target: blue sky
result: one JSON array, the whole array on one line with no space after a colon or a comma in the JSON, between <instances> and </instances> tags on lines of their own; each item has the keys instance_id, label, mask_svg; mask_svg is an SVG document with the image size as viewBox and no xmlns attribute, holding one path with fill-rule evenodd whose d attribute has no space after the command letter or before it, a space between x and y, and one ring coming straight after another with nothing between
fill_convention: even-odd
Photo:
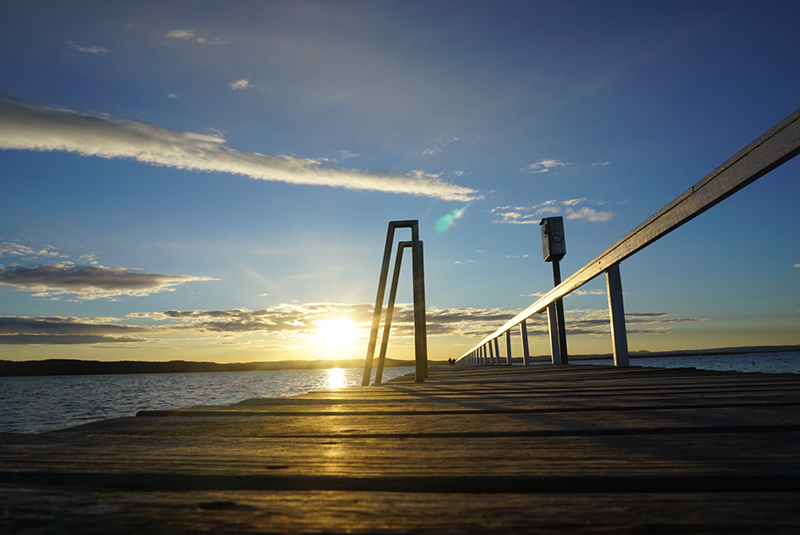
<instances>
[{"instance_id":1,"label":"blue sky","mask_svg":"<svg viewBox=\"0 0 800 535\"><path fill-rule=\"evenodd\" d=\"M788 2L169 2L1 2L0 44L0 353L11 360L55 358L242 361L362 357L388 221L418 219L425 248L430 357L456 357L553 286L550 266L542 262L538 220L548 215L564 215L568 249L561 271L568 276L800 106L800 5ZM800 161L791 161L621 265L631 350L649 351L800 343ZM571 353L610 353L604 281L596 280L565 300ZM404 273L398 301L403 304L388 356L411 358L410 273ZM548 353L542 323L531 325L532 353ZM457 210L461 216L443 232L436 222Z\"/></svg>"}]
</instances>

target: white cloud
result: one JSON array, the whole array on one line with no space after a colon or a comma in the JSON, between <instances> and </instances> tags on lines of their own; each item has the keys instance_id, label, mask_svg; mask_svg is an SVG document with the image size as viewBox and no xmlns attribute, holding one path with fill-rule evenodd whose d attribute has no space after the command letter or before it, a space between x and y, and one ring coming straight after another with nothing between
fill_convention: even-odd
<instances>
[{"instance_id":1,"label":"white cloud","mask_svg":"<svg viewBox=\"0 0 800 535\"><path fill-rule=\"evenodd\" d=\"M129 158L145 163L193 171L220 172L243 175L255 179L290 183L409 194L449 200L464 201L480 198L478 191L442 181L439 175L417 170L401 173L324 166L321 160L241 151L227 146L223 137L168 129L157 125L82 114L66 110L29 104L14 100L0 99L0 148L16 150L60 151L105 158Z\"/></svg>"},{"instance_id":2,"label":"white cloud","mask_svg":"<svg viewBox=\"0 0 800 535\"><path fill-rule=\"evenodd\" d=\"M793 267L798 268L800 268L800 263L797 263L796 265L795 263Z\"/></svg>"},{"instance_id":3,"label":"white cloud","mask_svg":"<svg viewBox=\"0 0 800 535\"><path fill-rule=\"evenodd\" d=\"M172 99L176 99L180 97L177 94L173 93L169 93L168 96L168 98Z\"/></svg>"},{"instance_id":4,"label":"white cloud","mask_svg":"<svg viewBox=\"0 0 800 535\"><path fill-rule=\"evenodd\" d=\"M216 45L229 44L229 41L225 41L218 39L208 39L203 37L197 36L193 29L176 29L167 33L167 38L185 41L189 41L192 40L200 44L207 45Z\"/></svg>"},{"instance_id":5,"label":"white cloud","mask_svg":"<svg viewBox=\"0 0 800 535\"><path fill-rule=\"evenodd\" d=\"M551 170L570 165L559 160L551 159L542 159L521 169L521 171L528 172L533 174L549 172Z\"/></svg>"},{"instance_id":6,"label":"white cloud","mask_svg":"<svg viewBox=\"0 0 800 535\"><path fill-rule=\"evenodd\" d=\"M108 51L106 48L98 46L93 46L89 47L81 46L71 41L67 41L65 42L75 49L83 53L87 53L106 57L108 55Z\"/></svg>"},{"instance_id":7,"label":"white cloud","mask_svg":"<svg viewBox=\"0 0 800 535\"><path fill-rule=\"evenodd\" d=\"M435 146L430 148L422 150L422 155L427 156L431 156L437 154L441 152L448 146L452 144L460 141L458 137L453 137L449 139L443 140L437 138Z\"/></svg>"},{"instance_id":8,"label":"white cloud","mask_svg":"<svg viewBox=\"0 0 800 535\"><path fill-rule=\"evenodd\" d=\"M583 207L576 211L567 207L566 214L567 219L585 219L592 222L606 222L613 218L614 214L612 211L600 211L587 207Z\"/></svg>"},{"instance_id":9,"label":"white cloud","mask_svg":"<svg viewBox=\"0 0 800 535\"><path fill-rule=\"evenodd\" d=\"M563 213L567 219L577 220L582 219L592 222L605 223L614 217L614 211L600 211L581 204L607 204L603 201L591 201L585 198L579 198L562 201L550 200L534 205L512 207L508 206L496 207L490 211L500 217L493 222L504 224L521 224L538 225L542 216L549 216Z\"/></svg>"},{"instance_id":10,"label":"white cloud","mask_svg":"<svg viewBox=\"0 0 800 535\"><path fill-rule=\"evenodd\" d=\"M232 82L227 86L233 90L242 90L254 87L250 84L249 79L243 79L237 80Z\"/></svg>"},{"instance_id":11,"label":"white cloud","mask_svg":"<svg viewBox=\"0 0 800 535\"><path fill-rule=\"evenodd\" d=\"M0 244L0 256L29 257L62 257L66 256L58 252L54 247L48 246L36 248L12 242L4 242Z\"/></svg>"},{"instance_id":12,"label":"white cloud","mask_svg":"<svg viewBox=\"0 0 800 535\"><path fill-rule=\"evenodd\" d=\"M173 30L168 33L167 37L172 39L187 40L193 39L195 36L194 30L188 29L190 30L181 30Z\"/></svg>"},{"instance_id":13,"label":"white cloud","mask_svg":"<svg viewBox=\"0 0 800 535\"><path fill-rule=\"evenodd\" d=\"M355 158L360 156L361 155L348 150L338 150L339 156L340 154L340 159L344 159Z\"/></svg>"},{"instance_id":14,"label":"white cloud","mask_svg":"<svg viewBox=\"0 0 800 535\"><path fill-rule=\"evenodd\" d=\"M245 78L243 79L237 80L228 84L228 87L233 90L243 90L252 89L264 92L271 92L271 87L263 87L263 86L250 83L249 79Z\"/></svg>"},{"instance_id":15,"label":"white cloud","mask_svg":"<svg viewBox=\"0 0 800 535\"><path fill-rule=\"evenodd\" d=\"M589 166L591 167L600 166L606 166L611 164L611 162L610 161L607 161L603 162L599 162L593 163Z\"/></svg>"}]
</instances>

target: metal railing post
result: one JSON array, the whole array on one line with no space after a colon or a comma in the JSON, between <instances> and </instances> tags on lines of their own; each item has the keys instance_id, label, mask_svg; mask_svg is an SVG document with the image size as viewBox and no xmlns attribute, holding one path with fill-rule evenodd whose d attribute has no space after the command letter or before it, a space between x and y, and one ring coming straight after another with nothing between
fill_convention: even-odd
<instances>
[{"instance_id":1,"label":"metal railing post","mask_svg":"<svg viewBox=\"0 0 800 535\"><path fill-rule=\"evenodd\" d=\"M382 381L382 375L384 367L392 321L394 308L396 297L404 248L412 246L412 242L398 242L392 279L389 298L386 315L384 322L384 327L375 378L373 384L380 385Z\"/></svg>"},{"instance_id":2,"label":"metal railing post","mask_svg":"<svg viewBox=\"0 0 800 535\"><path fill-rule=\"evenodd\" d=\"M512 356L511 333L511 329L506 332L506 355L507 365L511 366L513 363Z\"/></svg>"},{"instance_id":3,"label":"metal railing post","mask_svg":"<svg viewBox=\"0 0 800 535\"><path fill-rule=\"evenodd\" d=\"M615 366L629 366L629 357L624 314L623 295L620 272L619 267L619 263L614 263L606 272L606 277L610 319L612 341L614 362Z\"/></svg>"},{"instance_id":4,"label":"metal railing post","mask_svg":"<svg viewBox=\"0 0 800 535\"><path fill-rule=\"evenodd\" d=\"M489 357L489 364L494 366L495 362L494 352L493 350L492 343L490 340L488 349Z\"/></svg>"},{"instance_id":5,"label":"metal railing post","mask_svg":"<svg viewBox=\"0 0 800 535\"><path fill-rule=\"evenodd\" d=\"M563 303L563 299L560 298L555 301L556 307L558 330L558 340L560 360L560 364L568 364L568 358L566 334L565 320ZM558 287L561 283L560 262L557 260L552 261L554 281L554 286Z\"/></svg>"},{"instance_id":6,"label":"metal railing post","mask_svg":"<svg viewBox=\"0 0 800 535\"><path fill-rule=\"evenodd\" d=\"M373 317L362 380L362 386L368 386L371 378L374 357L383 304L394 233L396 228L410 228L412 235L411 245L412 251L413 292L415 355L416 382L423 382L427 372L427 353L425 303L424 278L422 243L419 239L419 225L416 219L406 221L393 221L389 222Z\"/></svg>"},{"instance_id":7,"label":"metal railing post","mask_svg":"<svg viewBox=\"0 0 800 535\"><path fill-rule=\"evenodd\" d=\"M371 378L372 367L381 315L386 283L387 278L395 227L394 222L390 222L388 226L387 234L376 299L365 364L362 381L362 386L368 386Z\"/></svg>"},{"instance_id":8,"label":"metal railing post","mask_svg":"<svg viewBox=\"0 0 800 535\"><path fill-rule=\"evenodd\" d=\"M547 308L547 313L549 334L551 351L552 363L555 364L561 364L561 359L559 347L558 330L556 304L552 303Z\"/></svg>"},{"instance_id":9,"label":"metal railing post","mask_svg":"<svg viewBox=\"0 0 800 535\"><path fill-rule=\"evenodd\" d=\"M421 243L419 239L418 224L415 223L412 227L412 260L413 282L414 308L415 344L415 355L416 375L415 382L424 382L427 366L427 362L426 343L424 339L425 333L425 320L424 287L423 272L421 264Z\"/></svg>"},{"instance_id":10,"label":"metal railing post","mask_svg":"<svg viewBox=\"0 0 800 535\"><path fill-rule=\"evenodd\" d=\"M529 344L527 330L526 322L524 319L520 324L521 331L521 335L523 351L523 365L528 367L531 363L530 361Z\"/></svg>"},{"instance_id":11,"label":"metal railing post","mask_svg":"<svg viewBox=\"0 0 800 535\"><path fill-rule=\"evenodd\" d=\"M425 306L426 302L425 289L424 260L424 250L423 243L420 239L418 248L419 256L419 280L421 295L421 308L420 312L421 318L421 331L420 335L422 346L422 352L424 356L422 360L424 373L422 377L427 378L428 376L427 340L426 325L426 315Z\"/></svg>"},{"instance_id":12,"label":"metal railing post","mask_svg":"<svg viewBox=\"0 0 800 535\"><path fill-rule=\"evenodd\" d=\"M500 351L499 350L499 337L495 337L497 338L494 338L494 344L495 356L496 360L495 364L498 365L500 364L500 359L499 355Z\"/></svg>"}]
</instances>

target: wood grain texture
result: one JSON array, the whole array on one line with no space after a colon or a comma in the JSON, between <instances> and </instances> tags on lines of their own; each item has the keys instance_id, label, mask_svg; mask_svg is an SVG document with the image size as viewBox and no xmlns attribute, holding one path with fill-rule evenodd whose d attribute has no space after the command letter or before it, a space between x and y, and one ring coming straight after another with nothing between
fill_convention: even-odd
<instances>
[{"instance_id":1,"label":"wood grain texture","mask_svg":"<svg viewBox=\"0 0 800 535\"><path fill-rule=\"evenodd\" d=\"M800 376L631 367L542 365L525 367L431 368L428 382L416 385L409 376L382 386L321 391L291 398L250 400L235 405L141 412L137 417L118 418L39 435L0 434L0 533L171 533L218 532L553 533L663 532L700 533L797 533L800 516Z\"/></svg>"}]
</instances>

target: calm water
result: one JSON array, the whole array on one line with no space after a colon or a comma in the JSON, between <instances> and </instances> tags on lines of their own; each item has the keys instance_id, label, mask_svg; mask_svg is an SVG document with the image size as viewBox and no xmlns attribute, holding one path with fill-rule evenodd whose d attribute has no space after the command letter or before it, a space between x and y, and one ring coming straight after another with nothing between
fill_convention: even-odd
<instances>
[{"instance_id":1,"label":"calm water","mask_svg":"<svg viewBox=\"0 0 800 535\"><path fill-rule=\"evenodd\" d=\"M331 369L327 370L292 370L236 372L61 376L17 377L0 377L0 432L21 433L34 433L54 430L104 419L125 416L134 416L138 410L166 409L204 405L230 405L247 399L290 396L322 389L356 386L361 384L363 369ZM413 372L414 367L393 367L384 369L384 381Z\"/></svg>"}]
</instances>

